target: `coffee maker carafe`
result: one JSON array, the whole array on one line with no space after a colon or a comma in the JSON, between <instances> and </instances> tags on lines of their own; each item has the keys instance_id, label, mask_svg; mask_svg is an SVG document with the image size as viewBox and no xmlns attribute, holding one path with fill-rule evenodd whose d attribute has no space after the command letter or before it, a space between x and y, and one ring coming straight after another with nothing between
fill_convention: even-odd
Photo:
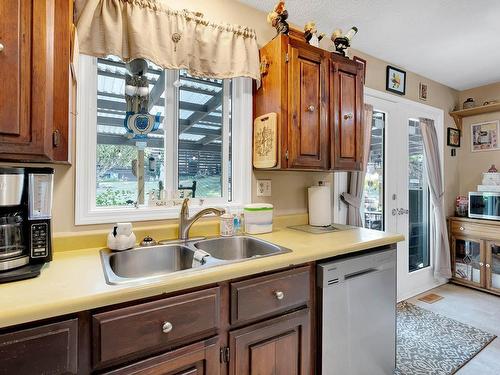
<instances>
[{"instance_id":1,"label":"coffee maker carafe","mask_svg":"<svg viewBox=\"0 0 500 375\"><path fill-rule=\"evenodd\" d=\"M38 276L43 265L52 259L51 238L52 198L54 169L48 168L0 167L0 283Z\"/></svg>"}]
</instances>

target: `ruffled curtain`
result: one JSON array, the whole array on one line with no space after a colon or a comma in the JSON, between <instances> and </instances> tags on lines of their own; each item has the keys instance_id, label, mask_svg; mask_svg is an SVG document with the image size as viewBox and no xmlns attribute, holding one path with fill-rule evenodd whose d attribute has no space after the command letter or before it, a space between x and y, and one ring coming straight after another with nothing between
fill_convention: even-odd
<instances>
[{"instance_id":1,"label":"ruffled curtain","mask_svg":"<svg viewBox=\"0 0 500 375\"><path fill-rule=\"evenodd\" d=\"M365 176L370 153L371 137L371 131L373 115L373 106L365 104L364 108L363 127L363 149L362 170L357 172L349 172L349 181L348 192L342 193L340 197L342 201L348 205L348 208L346 224L361 227L363 227L363 220L361 216L361 207L363 196Z\"/></svg>"},{"instance_id":2,"label":"ruffled curtain","mask_svg":"<svg viewBox=\"0 0 500 375\"><path fill-rule=\"evenodd\" d=\"M249 77L260 82L259 61L259 52L254 30L242 26L217 24L204 19L201 15L186 10L178 11L170 9L160 0L77 0L77 29L80 53L100 57L114 55L126 62L138 58L144 58L166 69L186 69L190 74L201 77L220 79L238 77Z\"/></svg>"}]
</instances>

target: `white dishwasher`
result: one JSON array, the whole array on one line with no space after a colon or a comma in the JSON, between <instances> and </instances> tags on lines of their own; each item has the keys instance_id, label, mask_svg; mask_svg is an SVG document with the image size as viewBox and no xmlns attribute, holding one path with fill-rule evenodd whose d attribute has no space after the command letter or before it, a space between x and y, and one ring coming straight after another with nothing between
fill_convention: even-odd
<instances>
[{"instance_id":1,"label":"white dishwasher","mask_svg":"<svg viewBox=\"0 0 500 375\"><path fill-rule=\"evenodd\" d=\"M394 373L396 357L396 249L384 248L362 255L353 256L317 265L317 269L319 294L318 298L320 315L319 324L322 329L320 336L320 364L323 375L389 375Z\"/></svg>"}]
</instances>

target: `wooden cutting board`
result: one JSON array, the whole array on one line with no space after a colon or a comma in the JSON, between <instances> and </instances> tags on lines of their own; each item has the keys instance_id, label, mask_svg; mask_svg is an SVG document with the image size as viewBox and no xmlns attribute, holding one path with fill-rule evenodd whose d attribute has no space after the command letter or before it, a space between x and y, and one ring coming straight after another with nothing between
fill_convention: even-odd
<instances>
[{"instance_id":1,"label":"wooden cutting board","mask_svg":"<svg viewBox=\"0 0 500 375\"><path fill-rule=\"evenodd\" d=\"M258 117L254 120L253 135L253 166L256 168L272 168L276 166L278 161L277 159L278 149L277 144L278 140L277 127L277 113L269 113Z\"/></svg>"}]
</instances>

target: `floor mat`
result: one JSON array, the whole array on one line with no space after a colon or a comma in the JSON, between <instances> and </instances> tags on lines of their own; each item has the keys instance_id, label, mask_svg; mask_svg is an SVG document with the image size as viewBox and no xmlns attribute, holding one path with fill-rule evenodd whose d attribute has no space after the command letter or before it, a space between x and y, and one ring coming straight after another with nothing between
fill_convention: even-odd
<instances>
[{"instance_id":1,"label":"floor mat","mask_svg":"<svg viewBox=\"0 0 500 375\"><path fill-rule=\"evenodd\" d=\"M496 336L471 326L432 312L409 303L403 302L397 305L397 368L395 374L400 375L448 375L453 374L457 371L492 341Z\"/></svg>"},{"instance_id":2,"label":"floor mat","mask_svg":"<svg viewBox=\"0 0 500 375\"><path fill-rule=\"evenodd\" d=\"M443 299L444 297L441 296L434 293L430 293L417 299L420 301L431 304Z\"/></svg>"}]
</instances>

